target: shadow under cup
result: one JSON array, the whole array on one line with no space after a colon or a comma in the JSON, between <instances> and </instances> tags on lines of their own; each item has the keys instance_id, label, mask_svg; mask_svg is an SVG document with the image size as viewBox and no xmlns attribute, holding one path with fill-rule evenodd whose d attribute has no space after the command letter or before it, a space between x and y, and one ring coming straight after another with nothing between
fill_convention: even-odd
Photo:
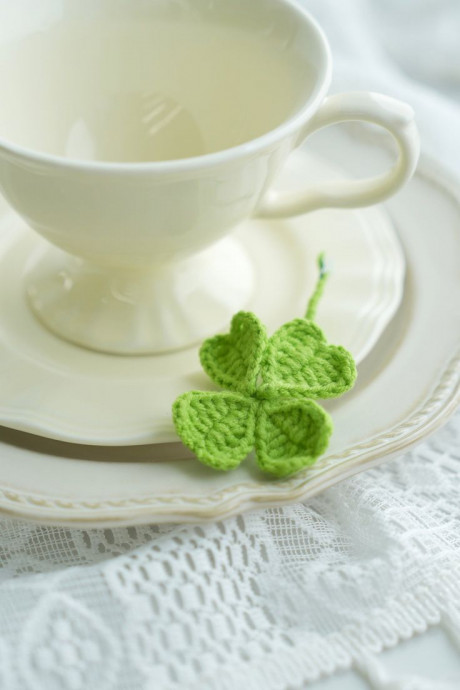
<instances>
[{"instance_id":1,"label":"shadow under cup","mask_svg":"<svg viewBox=\"0 0 460 690\"><path fill-rule=\"evenodd\" d=\"M0 191L27 223L54 246L43 244L31 260L25 285L33 312L55 334L89 348L119 354L146 354L180 348L198 342L227 324L233 313L249 304L254 286L253 263L229 231L255 213L268 187L296 143L299 127L290 126L313 102L321 98L328 86L328 49L321 34L300 10L283 0L51 0L0 0L0 83L2 91L0 114Z\"/></svg>"}]
</instances>

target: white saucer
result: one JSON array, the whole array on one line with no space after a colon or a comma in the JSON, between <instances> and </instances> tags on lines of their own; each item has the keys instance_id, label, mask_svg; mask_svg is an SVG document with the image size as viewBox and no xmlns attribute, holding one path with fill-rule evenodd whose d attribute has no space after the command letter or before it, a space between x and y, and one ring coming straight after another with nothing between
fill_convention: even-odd
<instances>
[{"instance_id":1,"label":"white saucer","mask_svg":"<svg viewBox=\"0 0 460 690\"><path fill-rule=\"evenodd\" d=\"M388 206L406 253L408 268L404 297L400 309L372 352L360 366L358 383L352 392L329 405L335 426L330 449L314 467L284 481L268 480L249 459L234 472L221 474L190 460L168 461L171 457L185 452L179 445L120 448L107 448L71 445L5 430L0 432L0 509L3 513L41 521L86 526L103 526L165 521L193 521L217 519L246 510L303 500L347 477L406 449L443 424L460 402L460 273L457 266L460 253L460 182L451 181L439 166L424 159L414 180ZM314 146L327 155L331 154L354 174L370 173L376 164L388 164L388 155L383 146L377 154L374 147L352 141L345 133L329 133ZM191 375L189 385L201 384ZM3 368L2 378L9 376Z\"/></svg>"},{"instance_id":2,"label":"white saucer","mask_svg":"<svg viewBox=\"0 0 460 690\"><path fill-rule=\"evenodd\" d=\"M358 383L353 391L328 406L334 419L335 429L328 453L312 468L284 481L269 481L249 459L233 472L221 474L190 460L169 461L172 456L185 457L184 448L176 444L123 448L106 448L66 444L5 429L0 431L0 509L3 513L41 521L86 526L121 525L148 522L214 520L246 510L303 500L341 480L409 447L444 423L460 401L460 274L457 266L460 253L460 182L452 181L437 164L424 159L414 180L388 206L407 256L408 269L404 296L400 309L372 352L360 366ZM375 164L386 165L389 156L383 146L376 155L375 148L351 140L342 131L315 143L322 152L346 161L352 173L368 173ZM7 378L9 372L3 368L2 377Z\"/></svg>"},{"instance_id":3,"label":"white saucer","mask_svg":"<svg viewBox=\"0 0 460 690\"><path fill-rule=\"evenodd\" d=\"M4 206L0 221L0 424L15 429L65 441L89 444L120 445L159 443L177 440L171 420L171 405L177 395L192 388L207 389L212 385L200 367L197 348L165 355L138 357L120 357L102 354L79 348L52 335L32 315L24 295L23 276L30 261L43 240L29 230L20 219ZM318 313L318 322L325 330L330 342L341 344L350 350L358 362L368 354L394 313L401 299L404 275L403 253L390 221L382 209L372 208L358 211L320 211L301 218L281 222L251 221L239 229L234 238L223 240L223 251L231 243L240 245L255 269L256 285L251 303L242 306L257 313L272 332L285 321L303 314L316 279L316 256L324 250L334 270ZM287 188L304 185L307 177L338 177L340 172L322 159L300 152L292 157L279 186Z\"/></svg>"}]
</instances>

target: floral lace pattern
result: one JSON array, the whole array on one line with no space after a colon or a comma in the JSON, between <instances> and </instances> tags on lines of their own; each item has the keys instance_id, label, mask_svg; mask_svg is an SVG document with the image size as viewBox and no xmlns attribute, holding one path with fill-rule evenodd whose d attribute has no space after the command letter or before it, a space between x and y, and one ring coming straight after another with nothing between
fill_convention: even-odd
<instances>
[{"instance_id":1,"label":"floral lace pattern","mask_svg":"<svg viewBox=\"0 0 460 690\"><path fill-rule=\"evenodd\" d=\"M454 607L460 600L460 510L458 502L458 475L460 468L460 414L448 426L410 454L340 484L304 504L258 512L209 525L169 525L90 530L38 526L5 519L1 521L0 552L0 687L9 690L78 690L90 687L114 690L139 690L207 687L232 690L242 687L284 690L347 667L365 668L367 658L432 625L442 623L459 633L460 612ZM380 677L370 665L369 679Z\"/></svg>"}]
</instances>

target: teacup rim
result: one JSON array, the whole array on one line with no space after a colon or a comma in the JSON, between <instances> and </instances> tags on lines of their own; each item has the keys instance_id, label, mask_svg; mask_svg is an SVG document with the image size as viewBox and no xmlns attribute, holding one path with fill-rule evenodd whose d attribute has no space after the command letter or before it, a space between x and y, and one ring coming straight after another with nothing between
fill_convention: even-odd
<instances>
[{"instance_id":1,"label":"teacup rim","mask_svg":"<svg viewBox=\"0 0 460 690\"><path fill-rule=\"evenodd\" d=\"M277 1L302 17L303 21L309 23L319 39L323 54L323 74L318 78L318 83L303 105L290 117L269 132L236 146L206 154L178 159L159 161L94 161L75 158L69 158L36 150L11 142L0 136L0 151L31 162L44 165L48 164L63 168L93 173L165 173L184 172L216 167L251 155L269 148L279 141L288 137L302 126L320 105L329 89L332 78L332 56L330 46L324 31L316 19L308 11L293 0L279 0Z\"/></svg>"}]
</instances>

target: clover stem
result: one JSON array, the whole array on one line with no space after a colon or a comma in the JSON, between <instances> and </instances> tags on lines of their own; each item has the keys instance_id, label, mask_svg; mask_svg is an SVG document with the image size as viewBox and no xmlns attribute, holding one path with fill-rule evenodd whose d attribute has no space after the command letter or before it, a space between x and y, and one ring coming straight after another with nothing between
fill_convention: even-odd
<instances>
[{"instance_id":1,"label":"clover stem","mask_svg":"<svg viewBox=\"0 0 460 690\"><path fill-rule=\"evenodd\" d=\"M325 256L323 252L319 256L317 261L319 270L319 277L317 281L315 289L308 303L305 318L312 321L315 319L317 307L323 293L325 285L329 276L329 270L326 265Z\"/></svg>"}]
</instances>

